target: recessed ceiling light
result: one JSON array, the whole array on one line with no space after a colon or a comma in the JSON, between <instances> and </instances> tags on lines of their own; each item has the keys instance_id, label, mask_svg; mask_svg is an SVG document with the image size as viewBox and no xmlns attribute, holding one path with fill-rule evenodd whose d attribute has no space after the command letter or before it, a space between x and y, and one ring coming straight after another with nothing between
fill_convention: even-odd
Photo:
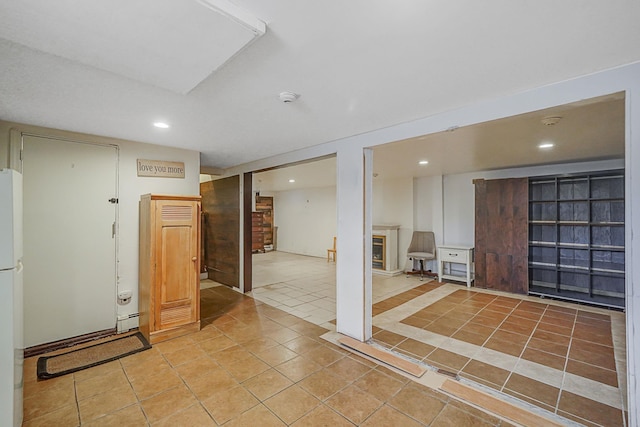
<instances>
[{"instance_id":1,"label":"recessed ceiling light","mask_svg":"<svg viewBox=\"0 0 640 427\"><path fill-rule=\"evenodd\" d=\"M295 183L295 179L289 179L288 182L291 183Z\"/></svg>"},{"instance_id":2,"label":"recessed ceiling light","mask_svg":"<svg viewBox=\"0 0 640 427\"><path fill-rule=\"evenodd\" d=\"M169 124L168 124L164 122L154 122L153 125L158 128L165 129L169 128L170 127Z\"/></svg>"},{"instance_id":3,"label":"recessed ceiling light","mask_svg":"<svg viewBox=\"0 0 640 427\"><path fill-rule=\"evenodd\" d=\"M425 165L429 163L427 160L422 160L418 162L420 165Z\"/></svg>"},{"instance_id":4,"label":"recessed ceiling light","mask_svg":"<svg viewBox=\"0 0 640 427\"><path fill-rule=\"evenodd\" d=\"M554 144L552 143L542 143L538 145L539 150L540 149L549 149L554 147Z\"/></svg>"}]
</instances>

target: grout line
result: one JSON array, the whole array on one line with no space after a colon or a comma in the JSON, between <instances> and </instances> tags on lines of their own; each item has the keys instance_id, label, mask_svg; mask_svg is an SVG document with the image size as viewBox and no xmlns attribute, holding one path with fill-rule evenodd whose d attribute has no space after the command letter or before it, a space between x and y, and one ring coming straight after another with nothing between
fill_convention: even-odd
<instances>
[{"instance_id":1,"label":"grout line","mask_svg":"<svg viewBox=\"0 0 640 427\"><path fill-rule=\"evenodd\" d=\"M519 356L517 358L516 362L511 370L510 370L508 375L500 389L500 392L504 393L506 385L512 376L521 360L522 355L526 349L527 345L530 341L533 334L534 328L529 337L525 345L521 351ZM506 320L509 316L507 316L495 329L493 334L488 338L490 339L493 335ZM512 309L509 313L510 316L515 310L521 303L523 301L519 301Z\"/></svg>"},{"instance_id":2,"label":"grout line","mask_svg":"<svg viewBox=\"0 0 640 427\"><path fill-rule=\"evenodd\" d=\"M557 401L555 407L555 412L557 413L559 409L560 402L565 385L567 369L569 359L569 355L572 347L573 341L573 333L574 333L577 320L577 310L574 317L573 326L572 324L570 339L566 354L565 363L562 375L562 380L560 389L558 395Z\"/></svg>"}]
</instances>

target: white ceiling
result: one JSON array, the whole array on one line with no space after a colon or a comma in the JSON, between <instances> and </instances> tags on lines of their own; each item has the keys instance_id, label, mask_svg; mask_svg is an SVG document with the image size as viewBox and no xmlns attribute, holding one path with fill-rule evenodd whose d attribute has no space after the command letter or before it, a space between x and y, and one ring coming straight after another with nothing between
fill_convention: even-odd
<instances>
[{"instance_id":1,"label":"white ceiling","mask_svg":"<svg viewBox=\"0 0 640 427\"><path fill-rule=\"evenodd\" d=\"M347 2L336 0L234 0L236 5L267 24L266 34L229 60L186 95L161 88L149 80L123 76L100 64L101 52L96 45L94 62L63 58L58 49L73 51L96 37L96 22L109 21L119 30L119 45L135 44L140 32L149 28L168 43L197 22L186 11L198 0L163 0L174 12L155 19L148 0L94 1L91 9L82 6L83 15L77 18L78 4L87 2L35 0L1 0L0 5L0 27L11 30L0 35L0 119L197 150L202 153L202 165L223 168L424 117L466 105L640 60L640 4L637 0L523 1L498 0L448 2L357 0ZM33 48L11 41L14 32L48 42ZM163 63L168 67L177 65L182 78L191 71L189 64L171 56ZM283 104L277 94L285 90L302 94L296 103ZM53 30L74 23L81 32L63 36ZM169 130L157 130L150 125L158 119L172 124ZM35 17L53 8L52 23ZM210 41L211 56L217 55L216 42ZM204 64L209 58L207 52L199 54ZM463 128L451 134L464 134Z\"/></svg>"},{"instance_id":2,"label":"white ceiling","mask_svg":"<svg viewBox=\"0 0 640 427\"><path fill-rule=\"evenodd\" d=\"M221 0L178 1L172 0L120 0L79 2L74 0L58 0L51 2L36 0L3 3L2 12L5 25L0 26L0 37L48 53L99 69L182 94L187 93L246 46L264 34L264 23L251 18L240 21L228 15L237 11L217 8L213 5Z\"/></svg>"},{"instance_id":3,"label":"white ceiling","mask_svg":"<svg viewBox=\"0 0 640 427\"><path fill-rule=\"evenodd\" d=\"M452 174L541 165L624 158L625 108L623 92L608 96L585 100L579 102L452 130L418 137L374 147L374 175L377 180ZM336 184L336 158L328 158L254 174L254 189L261 191L282 191L302 188L331 186ZM560 118L555 125L544 125L543 120L548 118ZM537 148L542 142L555 144L550 150ZM419 165L419 160L428 160L428 165ZM288 181L294 179L294 184Z\"/></svg>"},{"instance_id":4,"label":"white ceiling","mask_svg":"<svg viewBox=\"0 0 640 427\"><path fill-rule=\"evenodd\" d=\"M391 178L413 176L443 175L559 163L567 163L596 160L619 159L624 158L625 116L624 94L621 93L506 118L384 145L374 148L374 173L380 178ZM543 125L543 118L559 117L560 121L554 125ZM539 149L539 145L545 143L555 144L551 149ZM428 160L428 165L419 165L419 160Z\"/></svg>"}]
</instances>

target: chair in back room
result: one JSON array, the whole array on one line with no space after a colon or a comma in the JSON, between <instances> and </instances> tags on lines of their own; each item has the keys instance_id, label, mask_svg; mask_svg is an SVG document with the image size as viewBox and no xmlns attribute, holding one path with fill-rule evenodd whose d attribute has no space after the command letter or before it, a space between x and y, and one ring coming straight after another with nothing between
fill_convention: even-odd
<instances>
[{"instance_id":1,"label":"chair in back room","mask_svg":"<svg viewBox=\"0 0 640 427\"><path fill-rule=\"evenodd\" d=\"M333 240L333 248L331 248L327 249L327 261L328 263L331 259L331 257L335 263L336 261L337 254L336 249L336 238L334 235Z\"/></svg>"},{"instance_id":2,"label":"chair in back room","mask_svg":"<svg viewBox=\"0 0 640 427\"><path fill-rule=\"evenodd\" d=\"M422 279L425 274L424 265L425 261L436 260L436 246L434 233L430 231L414 231L413 233L411 242L407 251L407 256L411 261L418 260L420 267L418 271L408 271L407 274L420 274L420 279Z\"/></svg>"}]
</instances>

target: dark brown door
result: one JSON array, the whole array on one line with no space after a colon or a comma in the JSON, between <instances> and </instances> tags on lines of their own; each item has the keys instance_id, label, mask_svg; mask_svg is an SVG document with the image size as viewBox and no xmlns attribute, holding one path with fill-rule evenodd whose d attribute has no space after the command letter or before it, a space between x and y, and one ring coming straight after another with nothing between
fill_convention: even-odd
<instances>
[{"instance_id":1,"label":"dark brown door","mask_svg":"<svg viewBox=\"0 0 640 427\"><path fill-rule=\"evenodd\" d=\"M240 176L233 176L212 181L201 183L200 188L202 199L202 207L204 218L204 246L205 266L210 279L223 284L234 287L239 287L240 277Z\"/></svg>"},{"instance_id":2,"label":"dark brown door","mask_svg":"<svg viewBox=\"0 0 640 427\"><path fill-rule=\"evenodd\" d=\"M477 287L523 294L528 293L528 178L514 178L510 179L487 180L479 179L474 181L475 187L475 286Z\"/></svg>"}]
</instances>

